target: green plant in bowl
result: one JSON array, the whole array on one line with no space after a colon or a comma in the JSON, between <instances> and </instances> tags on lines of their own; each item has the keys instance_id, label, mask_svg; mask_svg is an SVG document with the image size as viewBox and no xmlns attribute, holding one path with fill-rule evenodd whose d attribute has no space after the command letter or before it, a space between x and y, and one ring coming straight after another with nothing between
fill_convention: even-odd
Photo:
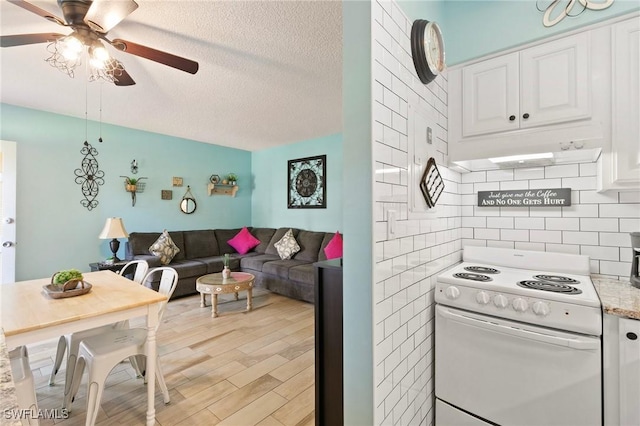
<instances>
[{"instance_id":1,"label":"green plant in bowl","mask_svg":"<svg viewBox=\"0 0 640 426\"><path fill-rule=\"evenodd\" d=\"M75 269L69 269L60 271L54 274L52 282L55 286L61 290L67 290L66 285L68 282L71 290L77 286L77 283L83 279L83 275L79 270Z\"/></svg>"}]
</instances>

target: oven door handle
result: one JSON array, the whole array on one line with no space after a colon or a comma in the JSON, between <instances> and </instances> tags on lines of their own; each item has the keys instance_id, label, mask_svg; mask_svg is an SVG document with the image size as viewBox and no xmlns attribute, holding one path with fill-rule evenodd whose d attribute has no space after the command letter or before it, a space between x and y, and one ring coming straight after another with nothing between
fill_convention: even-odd
<instances>
[{"instance_id":1,"label":"oven door handle","mask_svg":"<svg viewBox=\"0 0 640 426\"><path fill-rule=\"evenodd\" d=\"M500 333L560 346L568 347L580 350L595 350L600 348L600 340L592 338L582 338L578 336L569 338L550 335L537 332L491 322L455 313L446 308L436 309L440 315L448 319L469 325Z\"/></svg>"}]
</instances>

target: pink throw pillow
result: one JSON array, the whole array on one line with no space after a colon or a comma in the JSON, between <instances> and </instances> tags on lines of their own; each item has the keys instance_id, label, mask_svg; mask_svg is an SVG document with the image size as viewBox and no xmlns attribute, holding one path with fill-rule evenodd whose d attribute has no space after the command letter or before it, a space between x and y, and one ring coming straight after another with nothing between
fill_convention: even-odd
<instances>
[{"instance_id":1,"label":"pink throw pillow","mask_svg":"<svg viewBox=\"0 0 640 426\"><path fill-rule=\"evenodd\" d=\"M324 252L328 260L337 258L341 258L343 255L343 242L339 232L336 232L334 236L324 249Z\"/></svg>"},{"instance_id":2,"label":"pink throw pillow","mask_svg":"<svg viewBox=\"0 0 640 426\"><path fill-rule=\"evenodd\" d=\"M253 236L245 226L242 230L231 239L226 242L238 252L238 253L242 254L246 254L250 250L259 245L261 241Z\"/></svg>"}]
</instances>

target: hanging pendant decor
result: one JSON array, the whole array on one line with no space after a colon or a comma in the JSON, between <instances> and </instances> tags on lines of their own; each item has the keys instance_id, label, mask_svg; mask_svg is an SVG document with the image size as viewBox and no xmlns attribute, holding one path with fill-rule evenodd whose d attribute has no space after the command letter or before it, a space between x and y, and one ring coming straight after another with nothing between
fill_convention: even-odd
<instances>
[{"instance_id":1,"label":"hanging pendant decor","mask_svg":"<svg viewBox=\"0 0 640 426\"><path fill-rule=\"evenodd\" d=\"M98 151L85 141L83 147L80 152L84 156L81 163L81 167L74 171L76 177L75 182L80 185L84 199L79 202L90 211L98 205L97 197L99 190L99 186L104 184L104 172L100 170L97 159Z\"/></svg>"}]
</instances>

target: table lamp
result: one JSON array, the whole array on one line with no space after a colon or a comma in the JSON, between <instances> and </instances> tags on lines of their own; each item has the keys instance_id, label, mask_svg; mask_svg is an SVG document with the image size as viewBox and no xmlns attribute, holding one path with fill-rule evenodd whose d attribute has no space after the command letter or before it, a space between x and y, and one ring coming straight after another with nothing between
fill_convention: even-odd
<instances>
[{"instance_id":1,"label":"table lamp","mask_svg":"<svg viewBox=\"0 0 640 426\"><path fill-rule=\"evenodd\" d=\"M120 244L118 238L128 238L129 235L125 229L121 218L113 217L107 219L103 229L99 236L100 239L111 239L109 244L113 255L113 259L114 263L120 262L120 260L117 256L117 252L119 248Z\"/></svg>"}]
</instances>

